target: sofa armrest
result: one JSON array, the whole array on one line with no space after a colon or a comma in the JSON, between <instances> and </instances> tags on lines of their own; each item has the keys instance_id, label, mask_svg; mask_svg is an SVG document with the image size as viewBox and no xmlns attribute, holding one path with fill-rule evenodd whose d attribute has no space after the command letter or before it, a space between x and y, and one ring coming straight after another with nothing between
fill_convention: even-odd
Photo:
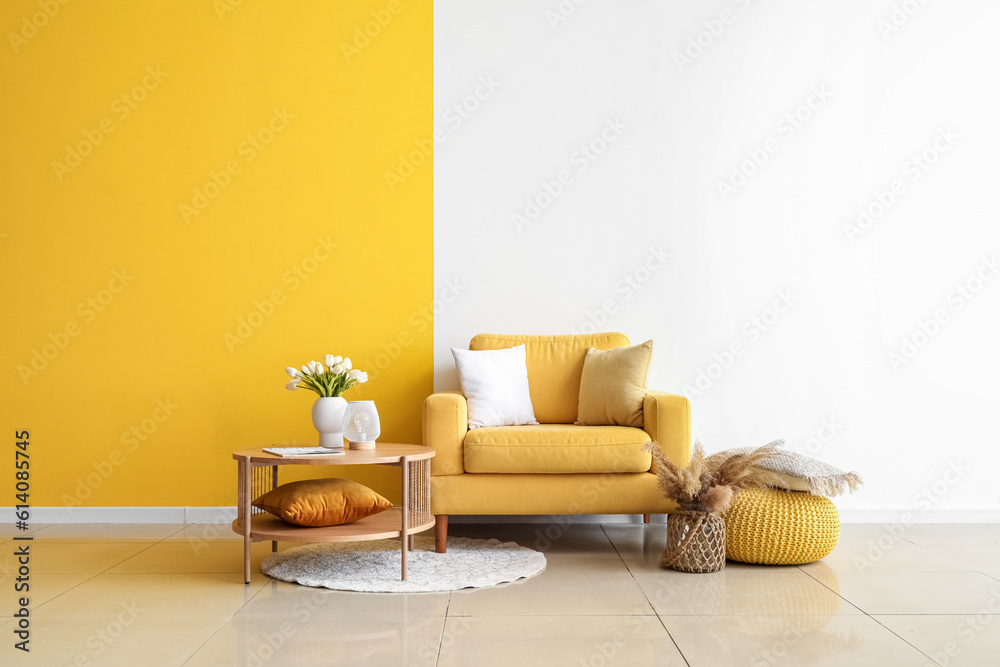
<instances>
[{"instance_id":1,"label":"sofa armrest","mask_svg":"<svg viewBox=\"0 0 1000 667\"><path fill-rule=\"evenodd\" d=\"M422 416L423 444L434 449L436 454L431 460L431 475L453 475L465 473L463 451L464 439L468 430L468 404L463 394L459 392L441 392L432 395L424 400Z\"/></svg>"},{"instance_id":2,"label":"sofa armrest","mask_svg":"<svg viewBox=\"0 0 1000 667\"><path fill-rule=\"evenodd\" d=\"M658 442L670 460L680 466L686 466L690 460L691 448L691 425L690 402L686 397L664 392L648 391L645 397L643 406L644 430L652 440Z\"/></svg>"}]
</instances>

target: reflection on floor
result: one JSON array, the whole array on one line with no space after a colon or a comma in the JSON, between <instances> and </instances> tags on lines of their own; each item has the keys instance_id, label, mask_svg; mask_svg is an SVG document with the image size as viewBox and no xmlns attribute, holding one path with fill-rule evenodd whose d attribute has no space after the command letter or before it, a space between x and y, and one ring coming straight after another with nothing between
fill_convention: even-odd
<instances>
[{"instance_id":1,"label":"reflection on floor","mask_svg":"<svg viewBox=\"0 0 1000 667\"><path fill-rule=\"evenodd\" d=\"M354 665L374 666L569 665L803 666L808 665L994 665L1000 661L1000 525L916 525L897 535L878 525L845 525L839 547L823 561L799 567L765 567L729 563L721 573L700 575L661 570L659 560L665 541L665 526L633 524L519 525L452 525L452 534L510 540L546 552L548 568L535 578L497 588L440 594L387 595L334 592L272 581L257 572L249 586L242 584L242 542L226 525L63 525L35 526L31 568L31 654L13 649L16 565L12 526L0 526L0 628L7 639L0 648L0 664L172 667ZM254 544L254 568L269 551L269 543Z\"/></svg>"}]
</instances>

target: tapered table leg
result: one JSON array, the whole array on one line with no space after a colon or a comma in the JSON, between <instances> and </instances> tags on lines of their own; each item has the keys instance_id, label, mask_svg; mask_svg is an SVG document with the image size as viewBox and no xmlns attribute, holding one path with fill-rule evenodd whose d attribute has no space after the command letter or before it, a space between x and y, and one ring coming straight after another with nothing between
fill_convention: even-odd
<instances>
[{"instance_id":1,"label":"tapered table leg","mask_svg":"<svg viewBox=\"0 0 1000 667\"><path fill-rule=\"evenodd\" d=\"M448 515L443 514L435 516L435 525L434 529L435 535L435 552L441 554L446 553L448 521Z\"/></svg>"},{"instance_id":2,"label":"tapered table leg","mask_svg":"<svg viewBox=\"0 0 1000 667\"><path fill-rule=\"evenodd\" d=\"M243 523L244 551L244 579L247 586L250 582L251 542L251 512L252 478L252 465L249 459L243 459L240 463L242 478L242 487L239 500L241 508Z\"/></svg>"},{"instance_id":3,"label":"tapered table leg","mask_svg":"<svg viewBox=\"0 0 1000 667\"><path fill-rule=\"evenodd\" d=\"M407 567L408 553L410 546L410 537L408 532L410 495L409 465L408 456L401 457L402 477L402 499L401 516L401 554L402 568L401 579L405 581L407 578Z\"/></svg>"}]
</instances>

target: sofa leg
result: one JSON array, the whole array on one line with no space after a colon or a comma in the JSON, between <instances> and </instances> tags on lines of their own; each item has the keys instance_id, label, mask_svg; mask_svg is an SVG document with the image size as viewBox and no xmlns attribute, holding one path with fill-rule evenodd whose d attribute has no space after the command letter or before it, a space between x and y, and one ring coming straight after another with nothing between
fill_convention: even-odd
<instances>
[{"instance_id":1,"label":"sofa leg","mask_svg":"<svg viewBox=\"0 0 1000 667\"><path fill-rule=\"evenodd\" d=\"M643 523L645 524L649 524L651 520L651 515L650 513L647 513L643 514Z\"/></svg>"},{"instance_id":2,"label":"sofa leg","mask_svg":"<svg viewBox=\"0 0 1000 667\"><path fill-rule=\"evenodd\" d=\"M436 515L434 531L435 535L435 549L436 553L446 554L448 520L448 515L441 514L443 515Z\"/></svg>"}]
</instances>

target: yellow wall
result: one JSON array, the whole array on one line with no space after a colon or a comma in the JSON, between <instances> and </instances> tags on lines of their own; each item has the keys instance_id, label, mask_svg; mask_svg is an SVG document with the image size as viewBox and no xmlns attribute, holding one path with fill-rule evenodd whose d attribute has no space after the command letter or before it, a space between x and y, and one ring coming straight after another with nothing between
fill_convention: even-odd
<instances>
[{"instance_id":1,"label":"yellow wall","mask_svg":"<svg viewBox=\"0 0 1000 667\"><path fill-rule=\"evenodd\" d=\"M235 449L277 442L316 443L309 415L314 393L284 391L284 367L301 365L328 352L351 357L359 368L403 332L413 339L370 383L350 389L345 399L375 399L382 417L384 441L420 442L420 402L432 389L432 328L415 326L410 316L432 302L432 195L429 163L390 192L384 173L432 129L432 13L430 1L378 0L270 2L229 0L176 2L7 0L0 7L0 147L0 290L3 306L0 399L0 505L13 505L14 433L30 428L33 506L203 506L235 504ZM359 477L394 498L395 469L378 473ZM244 341L237 322L251 317L259 302L265 314ZM156 407L161 400L175 405L170 415ZM126 435L145 426L144 441ZM79 163L66 149L81 144ZM358 38L366 23L374 38Z\"/></svg>"}]
</instances>

